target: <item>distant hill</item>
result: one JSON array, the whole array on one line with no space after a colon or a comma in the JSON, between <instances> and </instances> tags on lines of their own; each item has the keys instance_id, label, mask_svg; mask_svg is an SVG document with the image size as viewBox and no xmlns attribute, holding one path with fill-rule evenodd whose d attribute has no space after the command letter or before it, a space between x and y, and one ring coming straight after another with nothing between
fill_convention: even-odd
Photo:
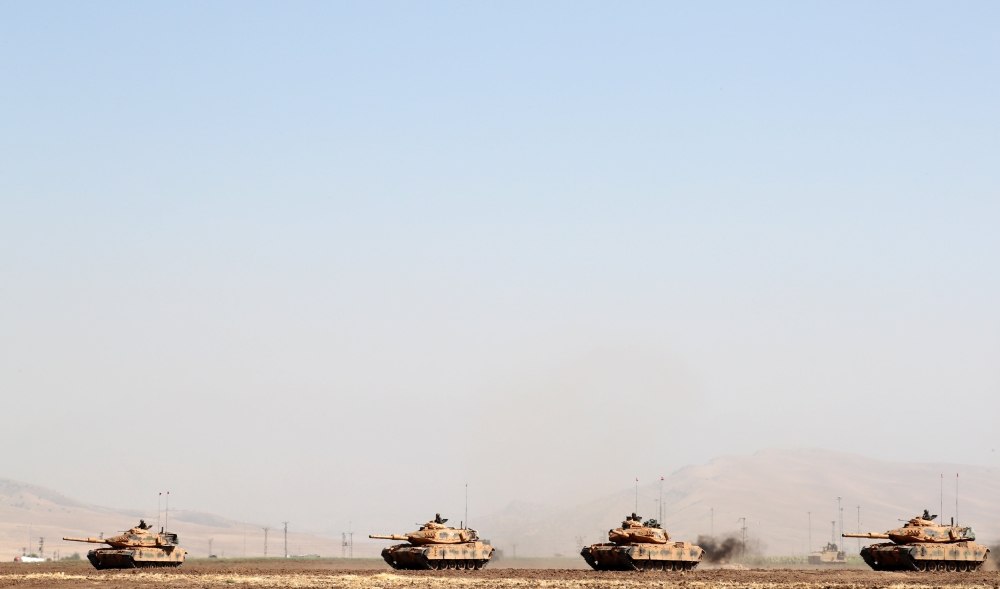
<instances>
[{"instance_id":1,"label":"distant hill","mask_svg":"<svg viewBox=\"0 0 1000 589\"><path fill-rule=\"evenodd\" d=\"M65 557L77 551L82 556L95 545L61 541L62 536L85 537L109 536L132 527L142 518L155 527L157 520L157 513L139 510L115 509L85 504L45 488L0 478L0 561L10 561L25 548L37 553L40 536L44 538L45 556L49 558L56 549ZM182 545L192 557L208 557L208 539L212 539L213 552L219 556L237 557L244 555L244 524L206 513L193 511L171 511L169 529L178 534ZM289 554L318 554L322 556L341 556L341 539L294 533L294 524L288 536ZM260 524L246 523L246 555L251 557L262 556L264 551L264 533ZM283 556L283 533L279 525L272 526L268 534L268 556ZM377 547L355 544L354 556L378 557Z\"/></svg>"},{"instance_id":2,"label":"distant hill","mask_svg":"<svg viewBox=\"0 0 1000 589\"><path fill-rule=\"evenodd\" d=\"M746 517L748 543L771 555L807 554L809 541L808 512L812 512L812 546L814 550L831 539L831 521L838 521L837 496L843 497L845 532L858 530L858 504L863 531L882 531L899 525L898 520L920 514L925 507L938 514L940 475L944 473L944 521L955 515L955 472L960 473L959 523L973 525L981 541L992 544L1000 538L1000 469L952 464L889 462L824 450L765 450L749 455L719 457L704 465L684 467L663 480L664 525L675 539L693 541L712 530L712 508L716 536L739 532L738 518ZM636 499L634 488L568 508L516 503L474 523L480 534L509 555L516 548L518 556L544 556L576 554L578 544L606 541L606 532L635 509ZM660 481L639 481L638 514L657 518ZM857 551L858 540L845 540L847 550Z\"/></svg>"}]
</instances>

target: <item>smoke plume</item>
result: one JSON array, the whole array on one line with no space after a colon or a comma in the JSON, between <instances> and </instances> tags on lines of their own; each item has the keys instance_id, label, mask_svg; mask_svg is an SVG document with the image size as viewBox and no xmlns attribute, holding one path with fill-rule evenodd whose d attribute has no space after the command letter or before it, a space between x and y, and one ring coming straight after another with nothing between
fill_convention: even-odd
<instances>
[{"instance_id":1,"label":"smoke plume","mask_svg":"<svg viewBox=\"0 0 1000 589\"><path fill-rule=\"evenodd\" d=\"M739 538L734 536L729 536L721 540L710 536L702 535L697 538L697 545L705 550L705 558L708 563L723 563L727 562L732 558L741 555L743 546Z\"/></svg>"}]
</instances>

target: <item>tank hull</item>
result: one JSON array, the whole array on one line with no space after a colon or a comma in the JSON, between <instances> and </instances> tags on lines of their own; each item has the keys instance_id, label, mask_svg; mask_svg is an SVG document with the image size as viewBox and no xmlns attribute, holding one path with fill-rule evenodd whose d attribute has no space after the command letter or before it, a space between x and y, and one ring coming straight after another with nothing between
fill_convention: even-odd
<instances>
[{"instance_id":1,"label":"tank hull","mask_svg":"<svg viewBox=\"0 0 1000 589\"><path fill-rule=\"evenodd\" d=\"M846 564L846 553L841 551L835 552L830 551L810 554L808 557L808 563L814 565L842 565Z\"/></svg>"},{"instance_id":2,"label":"tank hull","mask_svg":"<svg viewBox=\"0 0 1000 589\"><path fill-rule=\"evenodd\" d=\"M382 550L382 558L394 569L419 570L429 570L460 569L464 570L479 569L489 563L493 550L491 546L482 542L468 542L470 543L413 545L408 543L395 545Z\"/></svg>"},{"instance_id":3,"label":"tank hull","mask_svg":"<svg viewBox=\"0 0 1000 589\"><path fill-rule=\"evenodd\" d=\"M698 566L704 552L701 548L686 542L669 542L665 544L634 543L630 544L616 544L612 543L596 544L586 547L581 551L581 555L594 570L604 571L679 570L691 570Z\"/></svg>"},{"instance_id":4,"label":"tank hull","mask_svg":"<svg viewBox=\"0 0 1000 589\"><path fill-rule=\"evenodd\" d=\"M119 569L179 567L184 561L186 551L176 547L169 551L161 548L150 548L139 548L119 549L111 548L91 550L87 553L87 558L96 569Z\"/></svg>"},{"instance_id":5,"label":"tank hull","mask_svg":"<svg viewBox=\"0 0 1000 589\"><path fill-rule=\"evenodd\" d=\"M861 555L864 560L873 570L884 571L932 571L941 570L966 572L978 570L986 561L989 551L987 547L970 541L953 543L925 543L905 545L891 543L873 544L862 549Z\"/></svg>"}]
</instances>

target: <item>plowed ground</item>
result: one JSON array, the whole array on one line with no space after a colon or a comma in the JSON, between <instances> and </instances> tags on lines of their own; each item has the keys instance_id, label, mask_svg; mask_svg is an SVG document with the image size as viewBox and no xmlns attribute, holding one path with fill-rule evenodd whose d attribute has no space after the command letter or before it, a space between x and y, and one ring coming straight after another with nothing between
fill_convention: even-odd
<instances>
[{"instance_id":1,"label":"plowed ground","mask_svg":"<svg viewBox=\"0 0 1000 589\"><path fill-rule=\"evenodd\" d=\"M631 573L557 569L487 569L480 571L389 571L374 569L311 568L307 565L229 566L203 566L186 564L180 569L165 571L96 571L82 564L0 565L0 587L71 589L82 588L134 589L139 588L185 589L290 588L383 589L523 589L536 587L550 589L589 589L605 587L620 589L875 589L879 588L898 589L961 588L1000 589L1000 572L958 573L881 573L857 570L703 570L687 573Z\"/></svg>"}]
</instances>

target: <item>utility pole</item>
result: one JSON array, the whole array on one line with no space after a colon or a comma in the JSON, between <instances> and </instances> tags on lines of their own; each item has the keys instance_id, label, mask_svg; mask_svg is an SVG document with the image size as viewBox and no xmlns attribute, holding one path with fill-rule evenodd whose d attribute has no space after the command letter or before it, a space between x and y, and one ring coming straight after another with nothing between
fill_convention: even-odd
<instances>
[{"instance_id":1,"label":"utility pole","mask_svg":"<svg viewBox=\"0 0 1000 589\"><path fill-rule=\"evenodd\" d=\"M353 536L352 521L349 521L349 529L348 534L349 544L348 548L349 554L349 558L353 559Z\"/></svg>"},{"instance_id":2,"label":"utility pole","mask_svg":"<svg viewBox=\"0 0 1000 589\"><path fill-rule=\"evenodd\" d=\"M264 532L264 557L267 557L268 547L268 535L269 527L264 526L262 529Z\"/></svg>"},{"instance_id":3,"label":"utility pole","mask_svg":"<svg viewBox=\"0 0 1000 589\"><path fill-rule=\"evenodd\" d=\"M859 534L861 533L860 512L860 505L858 505L857 508L857 533ZM860 538L857 539L859 553L860 551Z\"/></svg>"},{"instance_id":4,"label":"utility pole","mask_svg":"<svg viewBox=\"0 0 1000 589\"><path fill-rule=\"evenodd\" d=\"M661 527L663 526L664 512L662 497L663 485L664 478L665 477L661 476L660 481L659 504L658 522L660 523Z\"/></svg>"},{"instance_id":5,"label":"utility pole","mask_svg":"<svg viewBox=\"0 0 1000 589\"><path fill-rule=\"evenodd\" d=\"M284 523L283 521L284 527L284 558L287 559L288 557L287 534L288 523L286 520Z\"/></svg>"},{"instance_id":6,"label":"utility pole","mask_svg":"<svg viewBox=\"0 0 1000 589\"><path fill-rule=\"evenodd\" d=\"M840 526L840 532L842 535L844 531L843 526L843 508L841 504L841 497L838 497L838 510ZM833 543L836 544L835 540Z\"/></svg>"},{"instance_id":7,"label":"utility pole","mask_svg":"<svg viewBox=\"0 0 1000 589\"><path fill-rule=\"evenodd\" d=\"M808 548L810 554L811 552L811 511L807 512L808 518Z\"/></svg>"},{"instance_id":8,"label":"utility pole","mask_svg":"<svg viewBox=\"0 0 1000 589\"><path fill-rule=\"evenodd\" d=\"M832 521L831 524L831 544L836 544L836 521Z\"/></svg>"},{"instance_id":9,"label":"utility pole","mask_svg":"<svg viewBox=\"0 0 1000 589\"><path fill-rule=\"evenodd\" d=\"M346 532L342 532L342 554L341 558L346 558L347 548L348 543L347 540L347 534Z\"/></svg>"},{"instance_id":10,"label":"utility pole","mask_svg":"<svg viewBox=\"0 0 1000 589\"><path fill-rule=\"evenodd\" d=\"M39 540L39 558L45 559L44 558L44 537L40 537Z\"/></svg>"},{"instance_id":11,"label":"utility pole","mask_svg":"<svg viewBox=\"0 0 1000 589\"><path fill-rule=\"evenodd\" d=\"M737 520L738 523L742 521L741 532L741 557L745 557L746 539L746 533L747 529L746 524L746 517L742 517Z\"/></svg>"}]
</instances>

